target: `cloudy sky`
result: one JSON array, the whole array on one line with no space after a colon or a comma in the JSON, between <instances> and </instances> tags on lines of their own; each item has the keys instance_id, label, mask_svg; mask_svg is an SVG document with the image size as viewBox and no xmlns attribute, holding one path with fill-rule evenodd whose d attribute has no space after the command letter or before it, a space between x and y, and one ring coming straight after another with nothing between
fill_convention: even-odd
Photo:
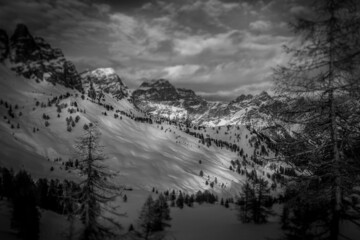
<instances>
[{"instance_id":1,"label":"cloudy sky","mask_svg":"<svg viewBox=\"0 0 360 240\"><path fill-rule=\"evenodd\" d=\"M271 68L287 60L281 45L292 41L294 37L287 27L287 22L295 16L301 15L306 9L295 0L92 0L16 0L12 1L0 0L0 27L12 34L17 23L26 23L33 35L44 37L52 46L61 48L68 59L73 61L79 71L101 67L113 67L130 88L137 88L144 79L166 78L176 86L189 88L208 99L215 100L230 100L243 93L254 93L271 89Z\"/></svg>"}]
</instances>

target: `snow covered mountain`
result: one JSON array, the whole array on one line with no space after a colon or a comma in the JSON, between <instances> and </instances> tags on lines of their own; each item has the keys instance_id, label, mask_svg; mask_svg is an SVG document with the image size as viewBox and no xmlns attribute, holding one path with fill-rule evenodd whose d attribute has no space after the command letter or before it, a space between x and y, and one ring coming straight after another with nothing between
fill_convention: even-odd
<instances>
[{"instance_id":1,"label":"snow covered mountain","mask_svg":"<svg viewBox=\"0 0 360 240\"><path fill-rule=\"evenodd\" d=\"M105 152L109 159L108 163L113 171L118 172L118 181L134 188L147 189L154 187L164 190L169 189L177 189L190 192L206 189L212 189L218 193L229 194L237 194L246 177L245 171L249 173L255 170L259 176L269 172L269 182L278 169L266 162L255 162L254 158L269 157L274 157L275 153L270 148L267 143L256 134L245 127L190 128L167 121L149 121L146 115L139 111L125 98L119 101L110 94L105 93L103 104L98 104L76 90L42 81L38 82L20 77L2 65L0 69L1 79L1 96L0 114L4 117L0 125L1 136L0 143L2 150L0 154L1 165L18 169L24 167L37 176L42 176L62 178L76 177L74 172L67 172L62 163L74 158L74 152L73 145L76 138L81 135L83 124L90 122L98 122L102 135L102 143L105 147ZM203 171L204 175L200 177L199 172ZM217 181L211 188L210 183ZM55 171L50 171L50 167L54 167Z\"/></svg>"},{"instance_id":2,"label":"snow covered mountain","mask_svg":"<svg viewBox=\"0 0 360 240\"><path fill-rule=\"evenodd\" d=\"M79 90L82 88L80 76L77 71L74 64L66 59L60 49L52 48L42 37L33 37L26 26L22 24L18 24L13 34L10 38L4 30L0 30L0 61L3 62L13 70L26 78L31 78L40 81L43 79L54 84L58 83L68 87L75 88Z\"/></svg>"},{"instance_id":3,"label":"snow covered mountain","mask_svg":"<svg viewBox=\"0 0 360 240\"><path fill-rule=\"evenodd\" d=\"M98 88L98 94L101 94L103 92L107 93L111 93L114 97L120 100L129 96L129 92L128 87L124 84L120 78L112 68L99 68L92 71L87 71L81 74L81 78L83 79L83 84L96 84Z\"/></svg>"},{"instance_id":4,"label":"snow covered mountain","mask_svg":"<svg viewBox=\"0 0 360 240\"><path fill-rule=\"evenodd\" d=\"M276 154L271 142L246 126L238 126L200 127L154 117L141 110L150 107L159 112L158 116L164 116L166 110L158 110L160 105L170 109L169 115L173 114L175 108L180 111L175 118L187 117L187 113L197 117L211 113L210 107L220 103L209 103L190 90L174 88L167 80L146 82L130 97L126 86L112 69L101 68L78 75L74 67L72 82L67 81L66 61L60 50L54 50L40 38L33 39L25 26L19 25L10 41L10 46L5 44L2 53L5 57L0 67L0 86L1 92L0 113L3 117L0 126L2 150L0 154L0 165L17 169L25 168L36 176L78 179L76 170L65 169L64 163L75 158L73 145L76 138L81 135L83 124L97 121L102 135L102 143L105 148L105 153L109 158L108 163L112 170L117 173L117 181L136 189L150 190L153 186L161 190L175 189L190 192L207 189L226 195L236 195L247 177L255 174L264 176L272 183L276 182L274 177L282 166L268 162L265 158L274 158ZM275 183L273 187L274 192L279 190Z\"/></svg>"},{"instance_id":5,"label":"snow covered mountain","mask_svg":"<svg viewBox=\"0 0 360 240\"><path fill-rule=\"evenodd\" d=\"M144 111L154 116L158 116L170 119L183 120L181 121L189 120L195 124L212 127L214 126L241 125L250 126L258 131L272 126L271 120L266 108L274 100L265 92L255 96L249 95L242 95L228 103L214 102L210 102L195 94L192 90L176 88L167 80L161 79L159 80L145 81L138 89L134 91L132 95L135 105Z\"/></svg>"},{"instance_id":6,"label":"snow covered mountain","mask_svg":"<svg viewBox=\"0 0 360 240\"><path fill-rule=\"evenodd\" d=\"M132 93L132 97L135 105L142 110L155 116L181 120L188 118L190 114L196 115L204 113L208 108L208 103L202 98L198 96L191 90L178 88L178 90L166 80L162 79L156 80L146 81L141 84L139 88Z\"/></svg>"}]
</instances>

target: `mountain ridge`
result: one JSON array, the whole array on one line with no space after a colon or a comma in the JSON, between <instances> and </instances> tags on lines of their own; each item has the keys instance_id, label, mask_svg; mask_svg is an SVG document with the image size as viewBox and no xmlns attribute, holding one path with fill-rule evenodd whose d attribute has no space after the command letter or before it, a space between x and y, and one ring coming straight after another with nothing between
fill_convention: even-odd
<instances>
[{"instance_id":1,"label":"mountain ridge","mask_svg":"<svg viewBox=\"0 0 360 240\"><path fill-rule=\"evenodd\" d=\"M192 89L176 88L167 80L161 79L142 82L138 89L134 90L132 96L134 103L142 110L156 117L162 117L182 121L190 121L196 124L208 126L243 125L252 125L257 131L269 126L266 122L270 122L270 117L265 107L273 102L272 97L265 91L257 95L240 95L235 99L227 103L208 101L197 95Z\"/></svg>"},{"instance_id":2,"label":"mountain ridge","mask_svg":"<svg viewBox=\"0 0 360 240\"><path fill-rule=\"evenodd\" d=\"M199 108L209 105L204 99L196 95L194 91L180 88L177 89L166 80L154 81L144 84L143 89L131 96L127 88L115 71L109 68L101 68L82 73L79 77L81 84L81 90L69 85L64 75L59 73L58 85L48 80L49 74L56 74L52 68L41 68L53 61L58 62L57 58L53 58L54 50L44 42L40 46L48 50L50 58L37 58L37 51L29 51L29 54L19 55L25 57L19 62L20 66L34 64L31 69L40 71L39 77L17 72L16 64L7 57L0 66L0 72L3 77L0 82L1 98L0 114L5 118L0 124L0 130L4 138L0 139L1 145L7 147L0 154L1 164L18 169L25 165L39 176L48 172L48 176L77 178L76 172L66 172L63 167L66 161L72 158L73 144L77 136L81 135L81 126L90 122L98 122L102 136L102 143L106 148L108 164L117 174L117 180L138 189L147 190L153 187L163 190L176 189L186 192L194 193L200 190L211 190L220 194L236 196L247 177L266 176L269 182L276 183L275 177L281 166L261 159L275 158L277 154L271 143L254 130L246 126L230 126L214 127L198 126L196 122L182 121L174 121L152 115L151 112L136 108L136 103L145 104L154 103L142 101L136 102L136 97L149 93L145 98L159 101L159 106L166 102L171 107L168 114L183 114L186 107L196 115ZM282 191L275 183L272 192L277 194ZM171 89L175 96L162 95L167 89ZM220 103L211 103L214 108ZM38 38L36 48L42 40ZM50 170L50 165L56 170ZM20 160L15 157L22 156ZM199 174L201 170L205 175ZM176 99L174 105L172 99ZM29 154L29 158L23 157Z\"/></svg>"},{"instance_id":3,"label":"mountain ridge","mask_svg":"<svg viewBox=\"0 0 360 240\"><path fill-rule=\"evenodd\" d=\"M13 34L9 37L5 30L0 30L0 62L7 64L10 68L26 78L31 79L35 79L39 81L45 80L54 84L59 83L71 88L74 88L80 91L82 90L81 80L75 66L71 61L67 60L61 50L57 48L53 48L42 37L33 37L25 24L18 24Z\"/></svg>"}]
</instances>

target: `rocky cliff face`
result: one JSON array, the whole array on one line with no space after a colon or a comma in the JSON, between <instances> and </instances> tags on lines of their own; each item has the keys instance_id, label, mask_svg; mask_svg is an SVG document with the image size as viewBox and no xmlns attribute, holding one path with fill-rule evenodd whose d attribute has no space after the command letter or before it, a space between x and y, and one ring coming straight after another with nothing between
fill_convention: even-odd
<instances>
[{"instance_id":1,"label":"rocky cliff face","mask_svg":"<svg viewBox=\"0 0 360 240\"><path fill-rule=\"evenodd\" d=\"M13 70L27 78L32 78L39 81L44 80L54 83L58 83L66 86L67 87L74 88L81 90L82 88L80 76L77 71L74 64L66 59L60 49L52 48L42 37L33 37L26 26L22 24L18 24L12 36L9 38L6 32L0 29L0 61L4 62L8 60L9 67Z\"/></svg>"},{"instance_id":2,"label":"rocky cliff face","mask_svg":"<svg viewBox=\"0 0 360 240\"><path fill-rule=\"evenodd\" d=\"M174 119L188 119L197 124L209 126L234 125L251 125L258 129L268 125L268 115L265 110L265 106L273 100L265 91L258 96L246 95L242 95L229 103L209 102L201 97L196 95L194 91L187 89L175 88L168 80L161 79L144 82L138 89L134 91L132 96L136 105L143 110L153 115Z\"/></svg>"},{"instance_id":3,"label":"rocky cliff face","mask_svg":"<svg viewBox=\"0 0 360 240\"><path fill-rule=\"evenodd\" d=\"M121 79L112 68L99 68L97 69L92 71L88 71L81 74L82 80L84 84L93 84L97 86L98 93L101 92L109 93L113 95L116 99L120 100L124 98L129 97L129 91L127 86L123 83Z\"/></svg>"},{"instance_id":4,"label":"rocky cliff face","mask_svg":"<svg viewBox=\"0 0 360 240\"><path fill-rule=\"evenodd\" d=\"M192 115L203 114L208 108L209 103L201 97L196 95L194 91L188 89L176 88L168 81L163 79L153 80L142 83L138 89L133 92L132 97L135 105L144 111L156 116L182 120L188 119Z\"/></svg>"}]
</instances>

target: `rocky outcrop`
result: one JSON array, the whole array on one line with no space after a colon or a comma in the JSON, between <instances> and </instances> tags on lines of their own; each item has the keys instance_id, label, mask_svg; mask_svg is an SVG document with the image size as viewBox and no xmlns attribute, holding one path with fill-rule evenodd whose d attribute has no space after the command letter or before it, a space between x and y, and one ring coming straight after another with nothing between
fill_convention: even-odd
<instances>
[{"instance_id":1,"label":"rocky outcrop","mask_svg":"<svg viewBox=\"0 0 360 240\"><path fill-rule=\"evenodd\" d=\"M92 71L88 71L81 74L82 81L86 84L91 83L97 87L99 92L100 91L112 94L116 99L120 100L129 96L129 91L127 86L123 83L121 79L112 68L100 68Z\"/></svg>"},{"instance_id":2,"label":"rocky outcrop","mask_svg":"<svg viewBox=\"0 0 360 240\"><path fill-rule=\"evenodd\" d=\"M70 88L75 88L79 90L82 90L81 78L76 69L75 65L71 62L67 60L61 50L56 48L52 48L42 37L33 37L30 33L25 24L18 24L12 36L9 38L4 30L0 30L0 60L4 61L5 59L9 59L11 69L27 78L33 78L37 80L46 80L55 84L58 83Z\"/></svg>"},{"instance_id":3,"label":"rocky outcrop","mask_svg":"<svg viewBox=\"0 0 360 240\"><path fill-rule=\"evenodd\" d=\"M208 108L208 102L201 97L196 95L195 92L189 89L179 88L175 88L168 80L162 79L155 80L147 81L143 82L138 89L133 92L132 97L135 105L141 109L145 111L153 114L159 116L172 118L172 115L178 119L182 119L191 117L191 114L195 114L204 113ZM174 115L173 111L177 111Z\"/></svg>"},{"instance_id":4,"label":"rocky outcrop","mask_svg":"<svg viewBox=\"0 0 360 240\"><path fill-rule=\"evenodd\" d=\"M132 96L133 96L134 101L136 104L142 101L151 101L156 102L171 101L175 101L179 99L179 95L175 87L169 83L169 81L162 79L158 79L160 80L155 80L147 81L143 82L138 89L134 91Z\"/></svg>"},{"instance_id":5,"label":"rocky outcrop","mask_svg":"<svg viewBox=\"0 0 360 240\"><path fill-rule=\"evenodd\" d=\"M34 39L30 33L27 27L23 24L18 24L13 34L10 39L10 58L12 62L17 63L21 62L24 63L28 61L35 61L39 60L40 56L40 53L39 48L36 43Z\"/></svg>"},{"instance_id":6,"label":"rocky outcrop","mask_svg":"<svg viewBox=\"0 0 360 240\"><path fill-rule=\"evenodd\" d=\"M175 119L191 120L195 124L210 126L231 125L246 125L251 126L257 130L260 130L271 126L270 116L267 111L267 107L273 100L265 91L258 95L241 95L234 100L228 103L214 102L209 102L201 97L196 95L194 91L187 89L175 88L169 81L162 79L143 82L137 90L134 91L132 96L136 105L141 109L153 115L158 116Z\"/></svg>"}]
</instances>

